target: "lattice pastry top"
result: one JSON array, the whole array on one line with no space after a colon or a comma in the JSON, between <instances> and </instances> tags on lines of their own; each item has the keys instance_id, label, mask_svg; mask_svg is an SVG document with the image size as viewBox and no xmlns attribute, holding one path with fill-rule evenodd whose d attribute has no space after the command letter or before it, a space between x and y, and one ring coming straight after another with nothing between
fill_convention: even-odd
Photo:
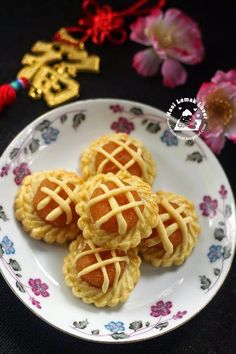
<instances>
[{"instance_id":1,"label":"lattice pastry top","mask_svg":"<svg viewBox=\"0 0 236 354\"><path fill-rule=\"evenodd\" d=\"M75 204L74 196L78 187L78 179L73 176L66 175L60 178L54 176L50 176L42 181L39 186L36 192L33 200L33 204L36 211L39 217L46 222L58 227L68 225L76 221Z\"/></svg>"},{"instance_id":2,"label":"lattice pastry top","mask_svg":"<svg viewBox=\"0 0 236 354\"><path fill-rule=\"evenodd\" d=\"M152 193L149 185L136 176L132 176L121 171L117 176L111 173L97 175L85 182L82 189L76 195L77 204L76 209L77 213L81 216L78 222L79 227L83 230L84 238L91 240L96 244L109 248L118 248L127 249L138 245L141 239L149 236L157 222L157 215L156 196Z\"/></svg>"},{"instance_id":3,"label":"lattice pastry top","mask_svg":"<svg viewBox=\"0 0 236 354\"><path fill-rule=\"evenodd\" d=\"M194 246L199 235L200 229L199 225L197 222L197 218L194 205L184 197L176 194L162 191L157 193L157 198L159 221L157 225L153 230L152 235L148 238L142 241L140 245L140 249L145 259L151 262L155 266L169 266L173 264L181 264L191 252L193 247Z\"/></svg>"},{"instance_id":4,"label":"lattice pastry top","mask_svg":"<svg viewBox=\"0 0 236 354\"><path fill-rule=\"evenodd\" d=\"M74 194L83 181L77 174L60 169L56 170L37 172L24 178L21 186L18 191L15 201L15 208L16 218L21 222L24 229L27 232L35 239L40 240L42 239L49 243L57 242L62 243L76 238L80 232L77 225L77 221L78 217L75 210Z\"/></svg>"},{"instance_id":5,"label":"lattice pastry top","mask_svg":"<svg viewBox=\"0 0 236 354\"><path fill-rule=\"evenodd\" d=\"M111 172L116 174L120 171L126 171L141 178L148 183L152 184L156 174L156 169L155 162L152 157L150 152L144 146L142 142L129 136L129 135L122 133L118 133L116 134L111 134L103 136L93 142L85 152L81 155L80 166L83 177L86 179L97 174L101 173L105 174Z\"/></svg>"},{"instance_id":6,"label":"lattice pastry top","mask_svg":"<svg viewBox=\"0 0 236 354\"><path fill-rule=\"evenodd\" d=\"M78 253L74 261L76 265L78 272L78 277L80 277L84 280L90 285L101 289L103 293L106 293L110 287L116 288L120 279L124 272L127 264L129 263L129 259L125 252L120 250L106 250L101 247L95 246L92 241L87 241L84 248L80 249L81 243L78 249Z\"/></svg>"},{"instance_id":7,"label":"lattice pastry top","mask_svg":"<svg viewBox=\"0 0 236 354\"><path fill-rule=\"evenodd\" d=\"M130 249L125 252L119 249L111 250L107 250L101 247L97 246L91 241L86 241L81 235L78 239L72 242L69 247L69 253L65 258L63 268L66 284L71 287L74 295L80 298L86 303L94 303L97 307L114 306L126 300L140 277L140 269L141 260L138 254L137 248Z\"/></svg>"}]
</instances>

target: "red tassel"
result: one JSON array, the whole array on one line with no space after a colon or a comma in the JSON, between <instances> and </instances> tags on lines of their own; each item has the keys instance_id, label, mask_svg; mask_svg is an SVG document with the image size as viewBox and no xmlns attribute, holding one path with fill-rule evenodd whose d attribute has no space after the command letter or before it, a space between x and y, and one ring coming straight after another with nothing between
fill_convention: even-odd
<instances>
[{"instance_id":1,"label":"red tassel","mask_svg":"<svg viewBox=\"0 0 236 354\"><path fill-rule=\"evenodd\" d=\"M14 81L9 84L5 84L1 86L0 87L0 112L2 111L4 107L11 104L15 101L16 97L16 91L23 88L23 89L29 86L29 82L28 79L21 77L23 78L18 79Z\"/></svg>"},{"instance_id":2,"label":"red tassel","mask_svg":"<svg viewBox=\"0 0 236 354\"><path fill-rule=\"evenodd\" d=\"M10 86L10 84L5 84L0 87L0 111L2 111L4 107L11 104L15 101L16 97L16 92L13 87Z\"/></svg>"}]
</instances>

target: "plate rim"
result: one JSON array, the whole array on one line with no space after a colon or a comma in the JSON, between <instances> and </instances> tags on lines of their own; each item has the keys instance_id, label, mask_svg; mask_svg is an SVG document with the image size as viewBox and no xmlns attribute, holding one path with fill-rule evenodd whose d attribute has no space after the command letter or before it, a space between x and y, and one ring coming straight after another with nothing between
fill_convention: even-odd
<instances>
[{"instance_id":1,"label":"plate rim","mask_svg":"<svg viewBox=\"0 0 236 354\"><path fill-rule=\"evenodd\" d=\"M236 240L234 240L234 244L232 246L232 256L228 263L228 268L225 273L224 278L223 276L204 304L193 314L185 320L179 323L173 328L167 329L163 332L148 336L149 337L120 341L107 341L94 337L89 338L83 337L78 333L73 333L55 325L37 312L36 309L30 307L24 298L20 297L13 286L10 283L2 270L0 265L0 272L4 280L13 293L26 307L31 312L46 323L57 330L81 340L83 340L95 343L108 344L123 344L141 342L156 338L173 331L178 328L186 324L196 316L208 305L221 289L231 269L235 254L236 246ZM34 119L21 130L17 134L6 147L0 157L0 162L2 161L7 153L16 142L20 136L25 134L27 130L46 117L56 114L61 111L61 110L79 105L92 103L96 102L101 103L116 103L136 105L140 105L147 108L156 110L161 117L167 120L167 116L165 112L151 105L139 101L129 100L121 98L107 97L109 98L94 98L77 101L63 105L46 112ZM198 141L204 148L221 170L222 173L229 186L232 197L232 202L236 209L235 199L231 184L220 162L208 146L202 139L198 138ZM235 216L235 224L236 222L236 214Z\"/></svg>"}]
</instances>

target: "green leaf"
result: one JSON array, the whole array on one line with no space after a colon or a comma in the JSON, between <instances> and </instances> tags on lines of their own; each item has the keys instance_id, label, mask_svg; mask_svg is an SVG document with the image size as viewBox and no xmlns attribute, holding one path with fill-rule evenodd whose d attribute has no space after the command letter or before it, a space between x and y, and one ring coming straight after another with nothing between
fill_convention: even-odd
<instances>
[{"instance_id":1,"label":"green leaf","mask_svg":"<svg viewBox=\"0 0 236 354\"><path fill-rule=\"evenodd\" d=\"M211 280L205 276L199 276L201 285L201 289L203 290L207 290L210 286L211 284Z\"/></svg>"},{"instance_id":2,"label":"green leaf","mask_svg":"<svg viewBox=\"0 0 236 354\"><path fill-rule=\"evenodd\" d=\"M14 271L21 271L21 268L19 264L16 260L10 258L9 263L9 264L12 268Z\"/></svg>"},{"instance_id":3,"label":"green leaf","mask_svg":"<svg viewBox=\"0 0 236 354\"><path fill-rule=\"evenodd\" d=\"M114 333L110 336L116 340L128 338L130 336L128 335L124 332L120 332L118 333Z\"/></svg>"},{"instance_id":4,"label":"green leaf","mask_svg":"<svg viewBox=\"0 0 236 354\"><path fill-rule=\"evenodd\" d=\"M83 121L85 120L85 114L81 112L76 114L75 114L73 118L73 129L74 127L75 131L82 122Z\"/></svg>"},{"instance_id":5,"label":"green leaf","mask_svg":"<svg viewBox=\"0 0 236 354\"><path fill-rule=\"evenodd\" d=\"M148 320L145 324L146 327L149 327L150 326L150 322Z\"/></svg>"},{"instance_id":6,"label":"green leaf","mask_svg":"<svg viewBox=\"0 0 236 354\"><path fill-rule=\"evenodd\" d=\"M215 268L214 269L214 274L215 276L219 276L220 272L221 274L220 269L216 268Z\"/></svg>"},{"instance_id":7,"label":"green leaf","mask_svg":"<svg viewBox=\"0 0 236 354\"><path fill-rule=\"evenodd\" d=\"M68 118L69 117L65 114L60 117L60 122L63 124Z\"/></svg>"},{"instance_id":8,"label":"green leaf","mask_svg":"<svg viewBox=\"0 0 236 354\"><path fill-rule=\"evenodd\" d=\"M135 330L133 331L136 331L141 328L143 327L142 321L135 321L131 323L130 322L129 329Z\"/></svg>"},{"instance_id":9,"label":"green leaf","mask_svg":"<svg viewBox=\"0 0 236 354\"><path fill-rule=\"evenodd\" d=\"M189 146L193 146L194 145L194 141L192 140L186 140L185 145Z\"/></svg>"},{"instance_id":10,"label":"green leaf","mask_svg":"<svg viewBox=\"0 0 236 354\"><path fill-rule=\"evenodd\" d=\"M231 245L229 244L227 245L223 248L223 258L226 259L230 257L231 255Z\"/></svg>"},{"instance_id":11,"label":"green leaf","mask_svg":"<svg viewBox=\"0 0 236 354\"><path fill-rule=\"evenodd\" d=\"M42 122L38 124L35 128L35 130L37 130L41 132L47 129L48 129L49 125L50 127L51 122L48 120L43 120Z\"/></svg>"},{"instance_id":12,"label":"green leaf","mask_svg":"<svg viewBox=\"0 0 236 354\"><path fill-rule=\"evenodd\" d=\"M130 110L130 112L138 116L141 115L143 115L143 112L141 108L137 107L132 107Z\"/></svg>"},{"instance_id":13,"label":"green leaf","mask_svg":"<svg viewBox=\"0 0 236 354\"><path fill-rule=\"evenodd\" d=\"M225 215L227 218L231 216L232 214L232 210L231 206L227 204L225 208Z\"/></svg>"},{"instance_id":14,"label":"green leaf","mask_svg":"<svg viewBox=\"0 0 236 354\"><path fill-rule=\"evenodd\" d=\"M24 288L24 287L21 282L17 281L16 282L16 287L18 288L20 292L25 293L26 292Z\"/></svg>"},{"instance_id":15,"label":"green leaf","mask_svg":"<svg viewBox=\"0 0 236 354\"><path fill-rule=\"evenodd\" d=\"M226 224L222 221L220 221L218 223L220 226L224 226Z\"/></svg>"},{"instance_id":16,"label":"green leaf","mask_svg":"<svg viewBox=\"0 0 236 354\"><path fill-rule=\"evenodd\" d=\"M74 327L79 329L83 329L86 328L89 323L87 319L84 319L86 320L75 322L77 321L73 322Z\"/></svg>"},{"instance_id":17,"label":"green leaf","mask_svg":"<svg viewBox=\"0 0 236 354\"><path fill-rule=\"evenodd\" d=\"M177 119L173 120L170 120L169 123L169 127L174 131L176 123L177 123Z\"/></svg>"},{"instance_id":18,"label":"green leaf","mask_svg":"<svg viewBox=\"0 0 236 354\"><path fill-rule=\"evenodd\" d=\"M4 211L2 206L0 204L0 220L1 218L4 222L5 221L9 220L5 212Z\"/></svg>"},{"instance_id":19,"label":"green leaf","mask_svg":"<svg viewBox=\"0 0 236 354\"><path fill-rule=\"evenodd\" d=\"M165 322L161 323L155 326L156 329L160 329L160 331L161 331L168 326L169 323L168 322Z\"/></svg>"},{"instance_id":20,"label":"green leaf","mask_svg":"<svg viewBox=\"0 0 236 354\"><path fill-rule=\"evenodd\" d=\"M154 134L161 130L160 124L159 123L155 123L151 122L147 125L146 130L150 132L150 133L154 133Z\"/></svg>"},{"instance_id":21,"label":"green leaf","mask_svg":"<svg viewBox=\"0 0 236 354\"><path fill-rule=\"evenodd\" d=\"M216 228L214 232L214 236L216 240L222 241L223 238L226 237L224 233L224 229L222 228Z\"/></svg>"},{"instance_id":22,"label":"green leaf","mask_svg":"<svg viewBox=\"0 0 236 354\"><path fill-rule=\"evenodd\" d=\"M203 156L200 152L196 151L188 155L187 156L186 160L189 161L198 162L196 163L201 163L203 160Z\"/></svg>"},{"instance_id":23,"label":"green leaf","mask_svg":"<svg viewBox=\"0 0 236 354\"><path fill-rule=\"evenodd\" d=\"M13 160L17 155L20 150L19 148L14 148L10 153L10 159Z\"/></svg>"},{"instance_id":24,"label":"green leaf","mask_svg":"<svg viewBox=\"0 0 236 354\"><path fill-rule=\"evenodd\" d=\"M142 119L142 125L145 125L148 121L148 119L144 119L143 121Z\"/></svg>"},{"instance_id":25,"label":"green leaf","mask_svg":"<svg viewBox=\"0 0 236 354\"><path fill-rule=\"evenodd\" d=\"M2 257L4 253L4 251L2 245L0 243L0 257Z\"/></svg>"},{"instance_id":26,"label":"green leaf","mask_svg":"<svg viewBox=\"0 0 236 354\"><path fill-rule=\"evenodd\" d=\"M94 329L96 330L92 330L91 333L93 335L98 335L100 333L99 329Z\"/></svg>"},{"instance_id":27,"label":"green leaf","mask_svg":"<svg viewBox=\"0 0 236 354\"><path fill-rule=\"evenodd\" d=\"M39 149L40 143L39 139L33 139L31 143L29 144L29 148L32 154L33 153L35 152Z\"/></svg>"}]
</instances>

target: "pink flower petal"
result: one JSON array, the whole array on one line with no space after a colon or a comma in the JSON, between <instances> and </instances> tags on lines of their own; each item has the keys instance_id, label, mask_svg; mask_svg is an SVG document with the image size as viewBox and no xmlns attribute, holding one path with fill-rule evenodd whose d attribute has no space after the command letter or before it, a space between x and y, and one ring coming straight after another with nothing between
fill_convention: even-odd
<instances>
[{"instance_id":1,"label":"pink flower petal","mask_svg":"<svg viewBox=\"0 0 236 354\"><path fill-rule=\"evenodd\" d=\"M34 305L38 308L41 309L42 308L40 304L40 302L36 301Z\"/></svg>"},{"instance_id":2,"label":"pink flower petal","mask_svg":"<svg viewBox=\"0 0 236 354\"><path fill-rule=\"evenodd\" d=\"M173 88L179 85L183 85L186 81L187 77L187 73L183 67L180 63L172 59L166 59L162 65L161 72L163 77L163 81L164 85Z\"/></svg>"},{"instance_id":3,"label":"pink flower petal","mask_svg":"<svg viewBox=\"0 0 236 354\"><path fill-rule=\"evenodd\" d=\"M229 139L232 140L235 144L236 142L236 118L233 123L228 126L225 132L225 136Z\"/></svg>"},{"instance_id":4,"label":"pink flower petal","mask_svg":"<svg viewBox=\"0 0 236 354\"><path fill-rule=\"evenodd\" d=\"M32 288L34 285L34 281L31 277L28 282L28 283Z\"/></svg>"},{"instance_id":5,"label":"pink flower petal","mask_svg":"<svg viewBox=\"0 0 236 354\"><path fill-rule=\"evenodd\" d=\"M197 95L197 101L199 101L203 103L205 102L205 100L206 96L212 92L213 92L216 87L216 85L214 83L210 82L206 82L202 84L199 89Z\"/></svg>"},{"instance_id":6,"label":"pink flower petal","mask_svg":"<svg viewBox=\"0 0 236 354\"><path fill-rule=\"evenodd\" d=\"M42 290L41 293L42 296L44 297L48 297L49 295L49 294L46 290Z\"/></svg>"},{"instance_id":7,"label":"pink flower petal","mask_svg":"<svg viewBox=\"0 0 236 354\"><path fill-rule=\"evenodd\" d=\"M154 28L160 24L163 19L163 11L158 8L152 11L150 15L145 18L146 22L145 25L145 29L148 33L150 31L148 30L154 27Z\"/></svg>"},{"instance_id":8,"label":"pink flower petal","mask_svg":"<svg viewBox=\"0 0 236 354\"><path fill-rule=\"evenodd\" d=\"M220 70L218 70L212 78L211 81L215 83L226 82L228 81L236 83L236 69L232 69L227 72L224 72Z\"/></svg>"},{"instance_id":9,"label":"pink flower petal","mask_svg":"<svg viewBox=\"0 0 236 354\"><path fill-rule=\"evenodd\" d=\"M205 196L204 195L203 200L205 203L210 203L212 199L210 196Z\"/></svg>"},{"instance_id":10,"label":"pink flower petal","mask_svg":"<svg viewBox=\"0 0 236 354\"><path fill-rule=\"evenodd\" d=\"M48 285L46 283L42 283L41 286L42 291L43 290L47 290L48 289Z\"/></svg>"},{"instance_id":11,"label":"pink flower petal","mask_svg":"<svg viewBox=\"0 0 236 354\"><path fill-rule=\"evenodd\" d=\"M217 200L215 198L213 201L212 199L211 206L214 210L215 209L217 208L218 204Z\"/></svg>"},{"instance_id":12,"label":"pink flower petal","mask_svg":"<svg viewBox=\"0 0 236 354\"><path fill-rule=\"evenodd\" d=\"M172 307L172 302L171 301L167 301L165 304L166 308L168 308L168 309Z\"/></svg>"},{"instance_id":13,"label":"pink flower petal","mask_svg":"<svg viewBox=\"0 0 236 354\"><path fill-rule=\"evenodd\" d=\"M197 25L195 21L188 16L182 11L180 9L174 8L170 8L172 9L169 9L165 12L164 19L165 24L170 27L174 26L176 28L180 29L186 27L186 26L189 27L196 25Z\"/></svg>"},{"instance_id":14,"label":"pink flower petal","mask_svg":"<svg viewBox=\"0 0 236 354\"><path fill-rule=\"evenodd\" d=\"M154 51L153 49L145 49L147 50L140 51L135 54L133 58L133 66L138 73L139 74L143 76L147 77L155 75L158 71L161 60L160 59Z\"/></svg>"},{"instance_id":15,"label":"pink flower petal","mask_svg":"<svg viewBox=\"0 0 236 354\"><path fill-rule=\"evenodd\" d=\"M141 44L146 45L150 45L151 43L150 39L146 36L145 32L146 26L146 18L142 17L139 17L136 22L132 23L130 27L131 32L130 37L130 39Z\"/></svg>"},{"instance_id":16,"label":"pink flower petal","mask_svg":"<svg viewBox=\"0 0 236 354\"><path fill-rule=\"evenodd\" d=\"M154 24L155 25L160 22L163 16L162 10L158 9L154 9L150 15L145 17L140 17L135 21L137 22L132 23L130 27L131 30L130 39L141 44L146 45L151 45L151 40L147 34L148 28Z\"/></svg>"},{"instance_id":17,"label":"pink flower petal","mask_svg":"<svg viewBox=\"0 0 236 354\"><path fill-rule=\"evenodd\" d=\"M206 143L211 149L215 154L219 154L224 146L225 142L225 139L224 132L220 131L205 131L202 135L202 137Z\"/></svg>"},{"instance_id":18,"label":"pink flower petal","mask_svg":"<svg viewBox=\"0 0 236 354\"><path fill-rule=\"evenodd\" d=\"M224 81L226 82L222 82L216 85L218 90L219 89L224 90L225 93L231 100L232 99L236 109L236 83L233 83L229 81L228 82Z\"/></svg>"},{"instance_id":19,"label":"pink flower petal","mask_svg":"<svg viewBox=\"0 0 236 354\"><path fill-rule=\"evenodd\" d=\"M117 105L110 105L109 107L113 112L114 113L123 112L124 108L125 107L118 105L120 104L115 104Z\"/></svg>"}]
</instances>

